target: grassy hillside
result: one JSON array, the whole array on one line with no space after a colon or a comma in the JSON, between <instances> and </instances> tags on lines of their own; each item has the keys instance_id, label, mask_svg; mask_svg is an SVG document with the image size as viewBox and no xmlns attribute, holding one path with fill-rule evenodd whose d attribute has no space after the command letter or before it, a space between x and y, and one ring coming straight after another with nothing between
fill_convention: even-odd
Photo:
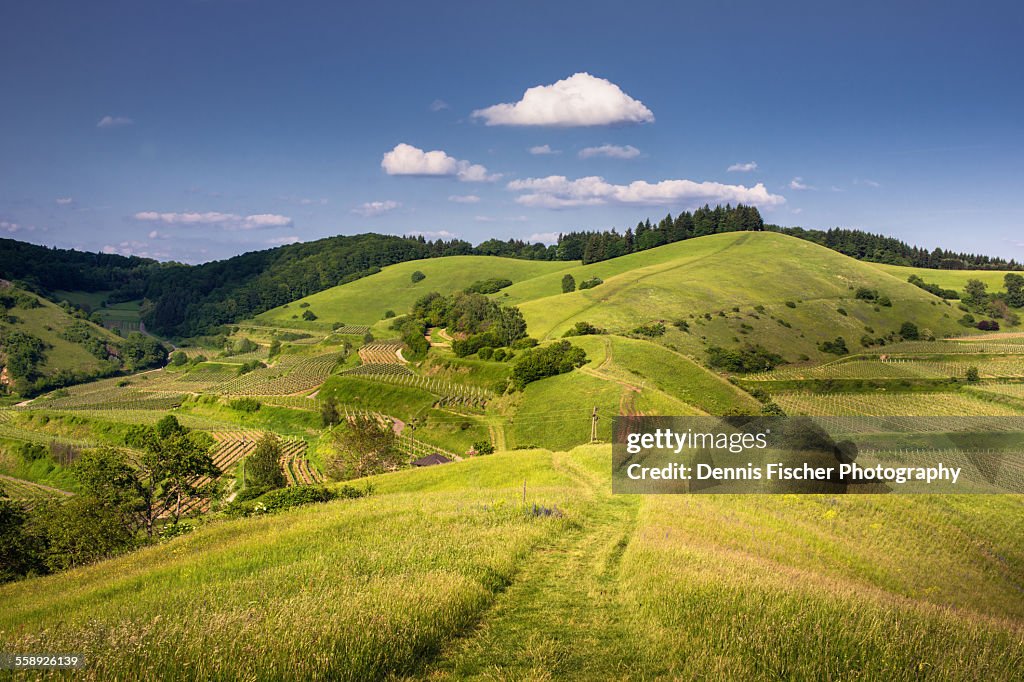
<instances>
[{"instance_id":1,"label":"grassy hillside","mask_svg":"<svg viewBox=\"0 0 1024 682\"><path fill-rule=\"evenodd\" d=\"M1004 291L1004 278L1008 271L980 270L940 270L902 266L870 263L869 265L901 279L905 281L911 275L916 275L922 278L925 282L937 284L945 289L952 289L962 293L968 279L978 279L987 284L989 293Z\"/></svg>"},{"instance_id":2,"label":"grassy hillside","mask_svg":"<svg viewBox=\"0 0 1024 682\"><path fill-rule=\"evenodd\" d=\"M386 311L392 310L399 314L407 312L418 298L432 291L448 294L463 289L480 280L502 277L518 282L563 269L566 264L559 262L533 261L484 256L452 256L403 263L391 266L374 275L317 293L284 306L272 309L256 317L259 323L297 327L328 328L339 322L355 325L371 325L381 319ZM302 320L302 313L308 309L319 317L316 321L309 323ZM411 275L418 270L427 276L417 283L412 282Z\"/></svg>"},{"instance_id":3,"label":"grassy hillside","mask_svg":"<svg viewBox=\"0 0 1024 682\"><path fill-rule=\"evenodd\" d=\"M36 367L41 376L51 376L59 372L74 372L80 374L92 374L109 366L108 362L94 355L81 343L64 338L61 334L74 325L78 325L90 334L113 347L118 345L122 340L111 332L88 321L73 317L60 307L47 300L9 285L0 284L0 294L21 295L36 302L30 308L20 304L9 310L6 316L0 318L0 331L27 333L43 341L45 347L43 361Z\"/></svg>"},{"instance_id":4,"label":"grassy hillside","mask_svg":"<svg viewBox=\"0 0 1024 682\"><path fill-rule=\"evenodd\" d=\"M541 277L509 290L511 299L520 300L531 334L540 337L559 336L576 322L586 321L620 334L651 321L687 321L689 333L672 329L660 340L668 346L699 356L708 344L737 345L749 339L783 355L788 362L801 357L824 358L817 344L840 335L855 349L862 335L881 336L897 330L904 321L911 321L936 337L964 331L954 320L960 314L939 299L897 277L813 243L774 233L730 233L694 239L578 269L576 280L598 274L605 282L589 290L533 298L549 288ZM891 307L854 299L855 290L864 286L890 298Z\"/></svg>"},{"instance_id":5,"label":"grassy hillside","mask_svg":"<svg viewBox=\"0 0 1024 682\"><path fill-rule=\"evenodd\" d=\"M1024 569L1024 505L1014 496L615 497L606 493L610 468L608 447L583 447L569 453L517 452L375 478L373 495L255 519L219 522L156 547L86 568L0 587L0 648L10 651L77 651L89 657L86 678L365 679L394 675L436 679L601 679L638 677L779 679L1014 679L1023 665L1024 609L1018 579ZM534 514L534 504L559 512L551 516Z\"/></svg>"}]
</instances>

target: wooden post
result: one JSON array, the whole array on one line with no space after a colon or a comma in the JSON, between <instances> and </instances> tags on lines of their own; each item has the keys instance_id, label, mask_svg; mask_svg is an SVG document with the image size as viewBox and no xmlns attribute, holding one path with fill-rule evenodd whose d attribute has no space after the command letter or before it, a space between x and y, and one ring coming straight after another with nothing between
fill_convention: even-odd
<instances>
[{"instance_id":1,"label":"wooden post","mask_svg":"<svg viewBox=\"0 0 1024 682\"><path fill-rule=\"evenodd\" d=\"M598 421L597 406L593 407L592 420L592 425L590 442L595 443L597 439L597 425Z\"/></svg>"}]
</instances>

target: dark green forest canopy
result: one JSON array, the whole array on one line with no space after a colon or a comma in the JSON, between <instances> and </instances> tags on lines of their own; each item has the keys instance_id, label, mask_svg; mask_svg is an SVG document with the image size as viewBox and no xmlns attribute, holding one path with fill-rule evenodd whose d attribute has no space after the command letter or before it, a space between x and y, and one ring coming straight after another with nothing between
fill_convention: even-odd
<instances>
[{"instance_id":1,"label":"dark green forest canopy","mask_svg":"<svg viewBox=\"0 0 1024 682\"><path fill-rule=\"evenodd\" d=\"M722 232L771 230L812 241L860 260L940 269L1022 269L1014 260L911 246L896 239L861 231L835 228L827 231L765 225L757 208L745 205L705 207L668 216L655 224L648 219L620 233L616 230L571 232L559 235L556 245L531 244L520 240L489 239L475 247L463 240L428 241L421 237L403 237L370 233L351 236L338 236L243 254L235 257L193 266L134 257L44 247L8 239L0 239L0 278L21 282L29 288L52 296L57 291L109 292L108 303L145 299L144 320L149 330L167 337L187 337L207 333L221 325L236 322L305 296L373 274L385 266L418 259L457 255L488 255L537 260L596 262L678 241Z\"/></svg>"}]
</instances>

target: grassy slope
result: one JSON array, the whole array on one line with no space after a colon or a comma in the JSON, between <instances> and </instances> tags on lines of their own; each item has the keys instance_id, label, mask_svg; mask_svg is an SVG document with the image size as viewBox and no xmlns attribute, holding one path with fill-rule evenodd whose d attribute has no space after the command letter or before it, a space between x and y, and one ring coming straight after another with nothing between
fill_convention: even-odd
<instances>
[{"instance_id":1,"label":"grassy slope","mask_svg":"<svg viewBox=\"0 0 1024 682\"><path fill-rule=\"evenodd\" d=\"M31 309L15 308L9 313L18 320L13 324L0 322L0 328L27 333L42 339L47 345L44 362L38 367L41 374L50 375L60 370L70 370L78 372L93 371L100 367L101 361L79 345L61 338L58 333L73 323L81 322L87 325L93 333L113 343L119 342L119 337L101 327L86 321L73 318L58 306L40 297L35 297L42 303L40 307Z\"/></svg>"},{"instance_id":2,"label":"grassy slope","mask_svg":"<svg viewBox=\"0 0 1024 682\"><path fill-rule=\"evenodd\" d=\"M533 336L557 336L582 319L615 332L627 332L634 326L656 320L689 320L690 334L671 329L662 341L687 353L701 355L705 342L732 345L744 337L743 323L750 326L748 337L794 361L799 354L823 358L816 345L822 341L842 334L853 348L869 326L879 335L898 330L903 321L912 320L937 335L963 332L948 307L935 297L881 270L806 241L772 233L727 233L681 242L596 265L606 267L605 283L593 289L529 300L521 304ZM879 308L853 298L854 289L864 285L890 297L894 306ZM543 277L509 289L511 297L529 299L540 292ZM764 306L764 313L754 312L756 304ZM787 322L789 329L772 317ZM710 312L710 321L701 317Z\"/></svg>"},{"instance_id":3,"label":"grassy slope","mask_svg":"<svg viewBox=\"0 0 1024 682\"><path fill-rule=\"evenodd\" d=\"M953 289L962 293L968 279L978 279L986 283L990 293L1005 291L1004 278L1008 271L972 270L940 270L881 264L869 263L869 265L905 281L911 274L915 274L928 283L933 283L947 289Z\"/></svg>"},{"instance_id":4,"label":"grassy slope","mask_svg":"<svg viewBox=\"0 0 1024 682\"><path fill-rule=\"evenodd\" d=\"M607 447L583 447L569 453L517 452L375 478L375 495L258 519L219 523L159 546L84 569L0 587L0 648L11 651L80 650L92 660L88 677L365 679L393 673L431 679L785 678L804 679L1012 679L1024 663L1024 604L1018 595L1024 562L1024 506L1015 496L804 496L609 496ZM558 505L565 519L536 519L517 510L525 478L528 504Z\"/></svg>"},{"instance_id":5,"label":"grassy slope","mask_svg":"<svg viewBox=\"0 0 1024 682\"><path fill-rule=\"evenodd\" d=\"M560 263L480 256L454 256L403 263L385 268L379 273L342 286L335 287L261 314L255 319L262 324L276 324L285 326L323 328L340 321L350 324L372 325L381 319L388 309L400 314L407 312L418 298L432 291L448 294L464 288L477 281L494 277L504 277L518 282L565 268L565 263ZM320 318L310 324L301 320L302 313L307 309L312 311ZM418 270L426 274L426 279L414 284L411 280L411 274ZM309 308L300 308L301 303L309 303Z\"/></svg>"}]
</instances>

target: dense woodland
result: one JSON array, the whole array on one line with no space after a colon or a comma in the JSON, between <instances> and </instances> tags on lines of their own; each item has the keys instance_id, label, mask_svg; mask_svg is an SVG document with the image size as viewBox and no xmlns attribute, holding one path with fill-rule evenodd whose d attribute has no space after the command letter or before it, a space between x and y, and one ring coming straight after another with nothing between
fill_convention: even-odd
<instances>
[{"instance_id":1,"label":"dense woodland","mask_svg":"<svg viewBox=\"0 0 1024 682\"><path fill-rule=\"evenodd\" d=\"M835 229L824 231L766 225L756 207L742 205L705 207L668 216L656 223L646 220L623 232L583 230L561 234L556 245L532 244L519 240L488 240L476 246L461 240L441 240L373 234L333 237L260 251L195 266L159 262L142 258L50 248L0 238L0 277L16 281L45 295L61 290L109 292L109 303L145 298L144 322L151 331L167 337L182 338L206 333L223 324L237 321L313 293L372 274L385 266L416 259L456 255L491 255L527 259L596 262L691 238L741 230L772 230L809 240L861 260L941 269L1021 269L1020 263L987 256L913 247L896 239L855 230Z\"/></svg>"}]
</instances>

